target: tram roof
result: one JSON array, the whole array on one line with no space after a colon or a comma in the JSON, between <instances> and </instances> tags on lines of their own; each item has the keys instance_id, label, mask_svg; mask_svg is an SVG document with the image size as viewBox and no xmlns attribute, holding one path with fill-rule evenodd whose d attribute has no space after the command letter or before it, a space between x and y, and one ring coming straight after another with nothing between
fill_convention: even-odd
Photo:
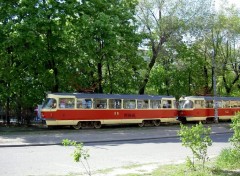
<instances>
[{"instance_id":1,"label":"tram roof","mask_svg":"<svg viewBox=\"0 0 240 176\"><path fill-rule=\"evenodd\" d=\"M240 101L240 97L223 97L215 96L217 97L211 96L187 96L184 98L199 99L203 99L209 101L213 100L222 101Z\"/></svg>"},{"instance_id":2,"label":"tram roof","mask_svg":"<svg viewBox=\"0 0 240 176\"><path fill-rule=\"evenodd\" d=\"M88 93L51 93L48 95L53 95L63 97L71 96L75 96L77 98L90 98L107 99L138 99L145 100L149 99L153 100L157 100L165 98L174 99L174 97L173 96L157 95L143 95L125 94L108 94Z\"/></svg>"}]
</instances>

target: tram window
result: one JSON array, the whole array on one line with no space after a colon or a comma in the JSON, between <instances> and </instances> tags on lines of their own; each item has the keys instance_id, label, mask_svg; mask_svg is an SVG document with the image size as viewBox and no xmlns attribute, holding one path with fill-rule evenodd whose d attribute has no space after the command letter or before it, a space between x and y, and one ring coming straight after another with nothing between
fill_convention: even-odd
<instances>
[{"instance_id":1,"label":"tram window","mask_svg":"<svg viewBox=\"0 0 240 176\"><path fill-rule=\"evenodd\" d=\"M107 107L107 99L94 99L94 108L99 109L106 109Z\"/></svg>"},{"instance_id":2,"label":"tram window","mask_svg":"<svg viewBox=\"0 0 240 176\"><path fill-rule=\"evenodd\" d=\"M75 104L74 98L59 98L59 107L62 108L74 108Z\"/></svg>"},{"instance_id":3,"label":"tram window","mask_svg":"<svg viewBox=\"0 0 240 176\"><path fill-rule=\"evenodd\" d=\"M47 98L47 99L44 103L42 108L45 109L55 109L56 107L56 99L51 98Z\"/></svg>"},{"instance_id":4,"label":"tram window","mask_svg":"<svg viewBox=\"0 0 240 176\"><path fill-rule=\"evenodd\" d=\"M149 101L148 100L144 100L143 108L148 109L149 107Z\"/></svg>"},{"instance_id":5,"label":"tram window","mask_svg":"<svg viewBox=\"0 0 240 176\"><path fill-rule=\"evenodd\" d=\"M172 101L170 100L164 100L162 101L163 107L164 108L172 108Z\"/></svg>"},{"instance_id":6,"label":"tram window","mask_svg":"<svg viewBox=\"0 0 240 176\"><path fill-rule=\"evenodd\" d=\"M237 103L238 106L236 107L240 107L240 102L238 100Z\"/></svg>"},{"instance_id":7,"label":"tram window","mask_svg":"<svg viewBox=\"0 0 240 176\"><path fill-rule=\"evenodd\" d=\"M217 105L218 108L222 108L223 105L222 101L216 101Z\"/></svg>"},{"instance_id":8,"label":"tram window","mask_svg":"<svg viewBox=\"0 0 240 176\"><path fill-rule=\"evenodd\" d=\"M109 99L109 108L112 109L121 109L121 103L122 105L121 100L122 99Z\"/></svg>"},{"instance_id":9,"label":"tram window","mask_svg":"<svg viewBox=\"0 0 240 176\"><path fill-rule=\"evenodd\" d=\"M77 99L77 108L86 109L90 109L92 107L92 103L91 99Z\"/></svg>"},{"instance_id":10,"label":"tram window","mask_svg":"<svg viewBox=\"0 0 240 176\"><path fill-rule=\"evenodd\" d=\"M195 100L195 108L204 108L204 101L202 100Z\"/></svg>"},{"instance_id":11,"label":"tram window","mask_svg":"<svg viewBox=\"0 0 240 176\"><path fill-rule=\"evenodd\" d=\"M213 101L212 100L210 101L206 101L206 108L213 108Z\"/></svg>"},{"instance_id":12,"label":"tram window","mask_svg":"<svg viewBox=\"0 0 240 176\"><path fill-rule=\"evenodd\" d=\"M153 109L157 109L161 108L161 100L151 100L150 103L151 108Z\"/></svg>"},{"instance_id":13,"label":"tram window","mask_svg":"<svg viewBox=\"0 0 240 176\"><path fill-rule=\"evenodd\" d=\"M124 109L135 109L136 107L136 101L134 100L125 100L124 99L123 104Z\"/></svg>"},{"instance_id":14,"label":"tram window","mask_svg":"<svg viewBox=\"0 0 240 176\"><path fill-rule=\"evenodd\" d=\"M52 105L52 109L55 109L57 107L57 103L55 99L53 99Z\"/></svg>"},{"instance_id":15,"label":"tram window","mask_svg":"<svg viewBox=\"0 0 240 176\"><path fill-rule=\"evenodd\" d=\"M226 107L231 107L231 105L230 101L226 101Z\"/></svg>"},{"instance_id":16,"label":"tram window","mask_svg":"<svg viewBox=\"0 0 240 176\"><path fill-rule=\"evenodd\" d=\"M231 107L240 107L240 102L238 101L231 101Z\"/></svg>"},{"instance_id":17,"label":"tram window","mask_svg":"<svg viewBox=\"0 0 240 176\"><path fill-rule=\"evenodd\" d=\"M137 108L140 109L147 109L148 107L148 100L137 100Z\"/></svg>"},{"instance_id":18,"label":"tram window","mask_svg":"<svg viewBox=\"0 0 240 176\"><path fill-rule=\"evenodd\" d=\"M193 101L189 100L180 100L179 103L179 108L182 109L189 109L193 108Z\"/></svg>"},{"instance_id":19,"label":"tram window","mask_svg":"<svg viewBox=\"0 0 240 176\"><path fill-rule=\"evenodd\" d=\"M230 101L224 101L222 102L223 108L229 108L230 106Z\"/></svg>"},{"instance_id":20,"label":"tram window","mask_svg":"<svg viewBox=\"0 0 240 176\"><path fill-rule=\"evenodd\" d=\"M233 107L237 107L237 105L236 101L231 101L231 105L232 109Z\"/></svg>"}]
</instances>

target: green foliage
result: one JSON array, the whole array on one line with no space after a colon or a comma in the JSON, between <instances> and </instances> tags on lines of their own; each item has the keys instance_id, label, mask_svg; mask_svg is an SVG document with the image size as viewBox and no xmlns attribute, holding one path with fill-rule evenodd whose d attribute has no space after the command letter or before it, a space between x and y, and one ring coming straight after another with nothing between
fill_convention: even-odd
<instances>
[{"instance_id":1,"label":"green foliage","mask_svg":"<svg viewBox=\"0 0 240 176\"><path fill-rule=\"evenodd\" d=\"M227 148L225 149L223 149L219 155L216 160L216 167L220 169L239 169L240 167L240 151L235 149Z\"/></svg>"},{"instance_id":2,"label":"green foliage","mask_svg":"<svg viewBox=\"0 0 240 176\"><path fill-rule=\"evenodd\" d=\"M216 161L216 164L218 168L222 168L235 169L240 167L240 114L239 112L233 117L231 127L233 131L233 135L229 140L233 146L233 148L230 148L222 150Z\"/></svg>"},{"instance_id":3,"label":"green foliage","mask_svg":"<svg viewBox=\"0 0 240 176\"><path fill-rule=\"evenodd\" d=\"M94 92L102 91L119 93L136 92L137 86L139 79L138 71L142 61L141 57L138 57L137 52L138 46L141 41L141 37L137 32L137 25L135 17L135 8L137 4L136 0L122 1L102 1L92 0L80 1L76 0L68 1L18 1L0 1L0 64L2 69L0 69L0 103L3 108L24 110L32 107L37 104L41 104L46 92L78 92L92 88Z\"/></svg>"},{"instance_id":4,"label":"green foliage","mask_svg":"<svg viewBox=\"0 0 240 176\"><path fill-rule=\"evenodd\" d=\"M196 158L198 160L202 162L202 167L204 170L205 163L207 159L207 148L212 145L212 141L210 137L211 129L210 127L206 128L203 126L201 122L200 123L193 126L191 128L183 125L184 124L179 124L181 125L181 129L178 133L181 139L182 143L183 146L188 147L191 149L193 155L193 159L192 162L188 156L187 163L187 165L194 169L195 169L195 163L194 159Z\"/></svg>"},{"instance_id":5,"label":"green foliage","mask_svg":"<svg viewBox=\"0 0 240 176\"><path fill-rule=\"evenodd\" d=\"M223 68L216 70L218 75L217 86L219 95L230 95L239 96L239 73L237 60L240 56L237 43L239 38L239 15L237 9L233 8L222 9L217 15L214 22L209 17L210 0L195 0L190 3L186 0L172 1L143 0L139 1L134 0L110 1L105 0L40 1L35 0L31 1L16 0L14 1L0 1L0 93L0 105L8 111L19 111L11 114L20 118L24 111L31 110L37 104L41 104L46 92L79 92L87 90L109 93L143 93L173 95L177 97L184 95L211 94L212 90L212 57L211 52L214 45L216 52L216 68ZM139 51L139 46L145 48ZM209 26L213 28L212 32Z\"/></svg>"},{"instance_id":6,"label":"green foliage","mask_svg":"<svg viewBox=\"0 0 240 176\"><path fill-rule=\"evenodd\" d=\"M231 127L234 132L232 138L230 138L230 141L233 145L235 150L240 151L240 112L239 112L233 117Z\"/></svg>"},{"instance_id":7,"label":"green foliage","mask_svg":"<svg viewBox=\"0 0 240 176\"><path fill-rule=\"evenodd\" d=\"M75 141L67 139L63 139L62 144L65 146L74 146L75 148L74 153L72 155L75 162L81 162L81 163L83 166L88 175L91 176L91 172L90 167L88 162L88 158L91 156L88 154L88 150L84 149L83 144L84 143L78 143Z\"/></svg>"}]
</instances>

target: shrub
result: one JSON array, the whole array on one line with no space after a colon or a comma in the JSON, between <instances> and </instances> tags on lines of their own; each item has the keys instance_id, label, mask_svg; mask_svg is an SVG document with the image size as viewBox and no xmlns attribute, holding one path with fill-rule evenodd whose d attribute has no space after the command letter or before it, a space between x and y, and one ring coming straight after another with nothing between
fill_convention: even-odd
<instances>
[{"instance_id":1,"label":"shrub","mask_svg":"<svg viewBox=\"0 0 240 176\"><path fill-rule=\"evenodd\" d=\"M190 128L181 124L181 128L178 134L179 134L182 142L182 145L191 149L193 156L191 161L190 157L187 157L187 166L191 168L195 169L195 158L201 162L202 166L203 170L204 169L205 163L208 158L207 157L207 147L212 145L212 141L210 137L211 129L210 127L206 128L203 126L201 122L200 123L195 125Z\"/></svg>"},{"instance_id":2,"label":"shrub","mask_svg":"<svg viewBox=\"0 0 240 176\"><path fill-rule=\"evenodd\" d=\"M240 113L238 112L234 117L232 120L231 128L234 132L232 138L230 138L230 141L236 150L240 150Z\"/></svg>"},{"instance_id":3,"label":"shrub","mask_svg":"<svg viewBox=\"0 0 240 176\"><path fill-rule=\"evenodd\" d=\"M62 142L63 145L66 146L74 146L75 148L73 155L72 153L75 162L81 162L82 165L89 176L91 176L91 172L89 163L88 162L88 158L91 156L88 154L88 150L85 150L83 147L83 143L78 143L75 141L70 140L68 139L64 139Z\"/></svg>"},{"instance_id":4,"label":"shrub","mask_svg":"<svg viewBox=\"0 0 240 176\"><path fill-rule=\"evenodd\" d=\"M233 148L223 149L220 154L217 158L216 163L217 167L222 168L234 169L240 167L240 113L237 113L232 120L231 128L233 131L233 136L229 140L233 146Z\"/></svg>"}]
</instances>

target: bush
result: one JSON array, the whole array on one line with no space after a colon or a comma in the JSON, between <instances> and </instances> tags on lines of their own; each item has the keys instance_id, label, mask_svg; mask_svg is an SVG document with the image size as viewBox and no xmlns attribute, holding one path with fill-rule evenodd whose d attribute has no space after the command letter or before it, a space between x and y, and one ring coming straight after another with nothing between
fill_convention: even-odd
<instances>
[{"instance_id":1,"label":"bush","mask_svg":"<svg viewBox=\"0 0 240 176\"><path fill-rule=\"evenodd\" d=\"M236 150L240 150L240 115L239 111L233 119L232 118L232 123L231 128L234 132L232 138L230 138L230 141Z\"/></svg>"},{"instance_id":2,"label":"bush","mask_svg":"<svg viewBox=\"0 0 240 176\"><path fill-rule=\"evenodd\" d=\"M229 140L233 146L232 150L231 148L222 150L219 156L217 157L216 164L218 168L222 168L233 169L240 168L240 113L237 113L232 120L232 124L231 127L233 131L233 136Z\"/></svg>"},{"instance_id":3,"label":"bush","mask_svg":"<svg viewBox=\"0 0 240 176\"><path fill-rule=\"evenodd\" d=\"M91 156L88 154L88 150L85 150L83 147L83 143L78 143L75 141L70 140L68 139L64 139L62 142L63 145L66 146L74 146L75 148L74 153L72 155L75 162L81 162L81 163L85 170L88 175L91 176L91 172L89 163L88 162L88 158Z\"/></svg>"},{"instance_id":4,"label":"bush","mask_svg":"<svg viewBox=\"0 0 240 176\"><path fill-rule=\"evenodd\" d=\"M182 124L180 124L181 126L181 128L178 134L179 134L182 142L182 145L191 149L193 155L193 159L191 161L190 157L187 157L187 166L191 168L195 169L195 158L201 162L202 166L203 170L204 169L205 163L208 158L207 157L207 147L212 145L212 141L210 137L211 129L212 128L205 128L202 124L201 122L195 126L190 127L192 128L187 127Z\"/></svg>"}]
</instances>

